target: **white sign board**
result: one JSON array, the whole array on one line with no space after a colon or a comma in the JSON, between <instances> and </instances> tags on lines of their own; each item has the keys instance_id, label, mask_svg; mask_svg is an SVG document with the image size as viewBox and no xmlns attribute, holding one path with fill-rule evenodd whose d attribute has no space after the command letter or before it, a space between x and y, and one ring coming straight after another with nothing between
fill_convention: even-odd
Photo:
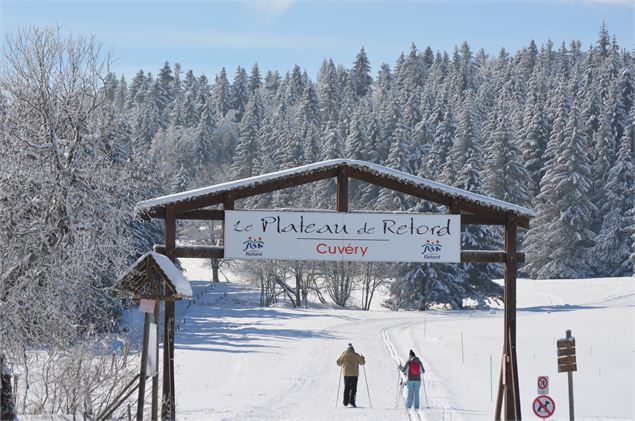
<instances>
[{"instance_id":1,"label":"white sign board","mask_svg":"<svg viewBox=\"0 0 635 421\"><path fill-rule=\"evenodd\" d=\"M247 259L297 260L344 261L436 262L460 262L460 215L437 215L394 213L363 213L288 211L229 211L225 212L224 258Z\"/></svg>"},{"instance_id":2,"label":"white sign board","mask_svg":"<svg viewBox=\"0 0 635 421\"><path fill-rule=\"evenodd\" d=\"M149 376L154 376L158 372L157 349L158 345L157 338L157 325L154 323L149 323L149 330L148 351L146 369L146 374Z\"/></svg>"},{"instance_id":3,"label":"white sign board","mask_svg":"<svg viewBox=\"0 0 635 421\"><path fill-rule=\"evenodd\" d=\"M140 302L139 309L141 312L148 313L153 313L154 311L155 301L153 300L145 299L141 299Z\"/></svg>"}]
</instances>

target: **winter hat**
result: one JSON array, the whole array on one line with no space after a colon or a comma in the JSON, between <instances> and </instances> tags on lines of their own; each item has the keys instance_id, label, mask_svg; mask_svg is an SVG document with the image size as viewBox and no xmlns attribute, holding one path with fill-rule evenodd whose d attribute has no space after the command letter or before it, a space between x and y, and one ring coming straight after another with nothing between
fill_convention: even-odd
<instances>
[{"instance_id":1,"label":"winter hat","mask_svg":"<svg viewBox=\"0 0 635 421\"><path fill-rule=\"evenodd\" d=\"M347 348L347 349L354 350L354 348L351 343L348 343Z\"/></svg>"},{"instance_id":2,"label":"winter hat","mask_svg":"<svg viewBox=\"0 0 635 421\"><path fill-rule=\"evenodd\" d=\"M415 354L413 350L410 350L409 353L409 357L415 357Z\"/></svg>"}]
</instances>

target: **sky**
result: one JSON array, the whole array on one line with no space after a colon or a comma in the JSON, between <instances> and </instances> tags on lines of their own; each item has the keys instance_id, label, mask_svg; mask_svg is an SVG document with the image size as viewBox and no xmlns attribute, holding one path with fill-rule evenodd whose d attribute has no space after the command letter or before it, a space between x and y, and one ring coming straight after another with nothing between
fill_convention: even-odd
<instances>
[{"instance_id":1,"label":"sky","mask_svg":"<svg viewBox=\"0 0 635 421\"><path fill-rule=\"evenodd\" d=\"M181 1L145 0L0 0L0 20L2 39L24 25L59 26L64 33L94 34L106 49L112 50L114 59L113 71L130 79L139 69L156 74L165 61L181 64L184 70L192 69L196 75L204 73L211 79L224 66L231 80L238 65L249 70L257 62L263 75L266 70L278 70L283 74L297 64L314 79L324 58L332 58L335 63L350 67L361 47L365 47L374 75L382 62L393 65L401 52L408 52L413 41L420 50L429 46L435 51L451 51L466 40L474 52L482 48L494 57L503 46L511 54L524 47L533 38L539 46L551 38L557 48L563 41L580 40L585 48L597 40L602 21L621 47L631 50L635 47L634 23L635 17L635 0L471 0L420 1L354 0L246 0L222 1L200 0Z\"/></svg>"}]
</instances>

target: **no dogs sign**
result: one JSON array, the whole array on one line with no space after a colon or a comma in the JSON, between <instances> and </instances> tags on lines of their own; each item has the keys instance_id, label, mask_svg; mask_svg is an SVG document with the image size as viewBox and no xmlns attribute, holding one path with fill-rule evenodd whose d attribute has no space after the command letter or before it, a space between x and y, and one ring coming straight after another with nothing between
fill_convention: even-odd
<instances>
[{"instance_id":1,"label":"no dogs sign","mask_svg":"<svg viewBox=\"0 0 635 421\"><path fill-rule=\"evenodd\" d=\"M539 417L545 419L550 417L555 411L555 404L552 398L546 395L542 395L537 397L532 404L532 408L535 414Z\"/></svg>"}]
</instances>

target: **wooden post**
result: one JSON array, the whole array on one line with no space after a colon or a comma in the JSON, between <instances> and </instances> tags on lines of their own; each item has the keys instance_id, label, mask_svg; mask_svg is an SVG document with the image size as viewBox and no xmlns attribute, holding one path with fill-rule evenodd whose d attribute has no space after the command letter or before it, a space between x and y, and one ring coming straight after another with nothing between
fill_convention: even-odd
<instances>
[{"instance_id":1,"label":"wooden post","mask_svg":"<svg viewBox=\"0 0 635 421\"><path fill-rule=\"evenodd\" d=\"M234 201L230 194L226 194L224 197L223 204L223 213L227 210L234 210ZM226 223L224 218L223 217L222 224L222 233L221 244L226 245L224 244L225 230L225 225Z\"/></svg>"},{"instance_id":2,"label":"wooden post","mask_svg":"<svg viewBox=\"0 0 635 421\"><path fill-rule=\"evenodd\" d=\"M504 368L503 373L504 405L505 420L521 420L521 413L516 351L516 292L517 270L517 221L513 214L508 214L505 227L505 253L504 276L505 282L504 305L504 349L503 360ZM500 414L496 414L496 418L500 420Z\"/></svg>"},{"instance_id":3,"label":"wooden post","mask_svg":"<svg viewBox=\"0 0 635 421\"><path fill-rule=\"evenodd\" d=\"M336 210L339 212L348 212L348 176L345 168L339 168L338 171L336 187Z\"/></svg>"},{"instance_id":4,"label":"wooden post","mask_svg":"<svg viewBox=\"0 0 635 421\"><path fill-rule=\"evenodd\" d=\"M155 359L157 366L156 372L152 378L152 402L151 417L152 421L158 420L158 398L159 376L158 364L159 358L159 353L158 344L160 336L160 301L157 299L160 295L160 287L158 282L156 282L155 290L156 292L156 298L154 310L154 322L156 326L156 332L157 346L154 351L155 353Z\"/></svg>"},{"instance_id":5,"label":"wooden post","mask_svg":"<svg viewBox=\"0 0 635 421\"><path fill-rule=\"evenodd\" d=\"M145 400L145 386L147 374L148 346L149 346L150 314L148 313L144 313L144 327L140 374L137 410L136 420L143 420Z\"/></svg>"},{"instance_id":6,"label":"wooden post","mask_svg":"<svg viewBox=\"0 0 635 421\"><path fill-rule=\"evenodd\" d=\"M495 413L495 418L494 416L495 421L500 421L501 419L502 406L504 389L504 383L503 385L504 377L504 371L505 363L504 364L505 357L505 351L503 347L503 349L500 372L498 386L497 398L496 402Z\"/></svg>"},{"instance_id":7,"label":"wooden post","mask_svg":"<svg viewBox=\"0 0 635 421\"><path fill-rule=\"evenodd\" d=\"M174 377L174 321L175 305L174 301L164 301L164 344L163 367L162 417L163 420L175 421L175 400ZM174 262L176 261L175 253L176 241L176 224L175 211L173 206L167 206L165 217L165 255Z\"/></svg>"}]
</instances>

